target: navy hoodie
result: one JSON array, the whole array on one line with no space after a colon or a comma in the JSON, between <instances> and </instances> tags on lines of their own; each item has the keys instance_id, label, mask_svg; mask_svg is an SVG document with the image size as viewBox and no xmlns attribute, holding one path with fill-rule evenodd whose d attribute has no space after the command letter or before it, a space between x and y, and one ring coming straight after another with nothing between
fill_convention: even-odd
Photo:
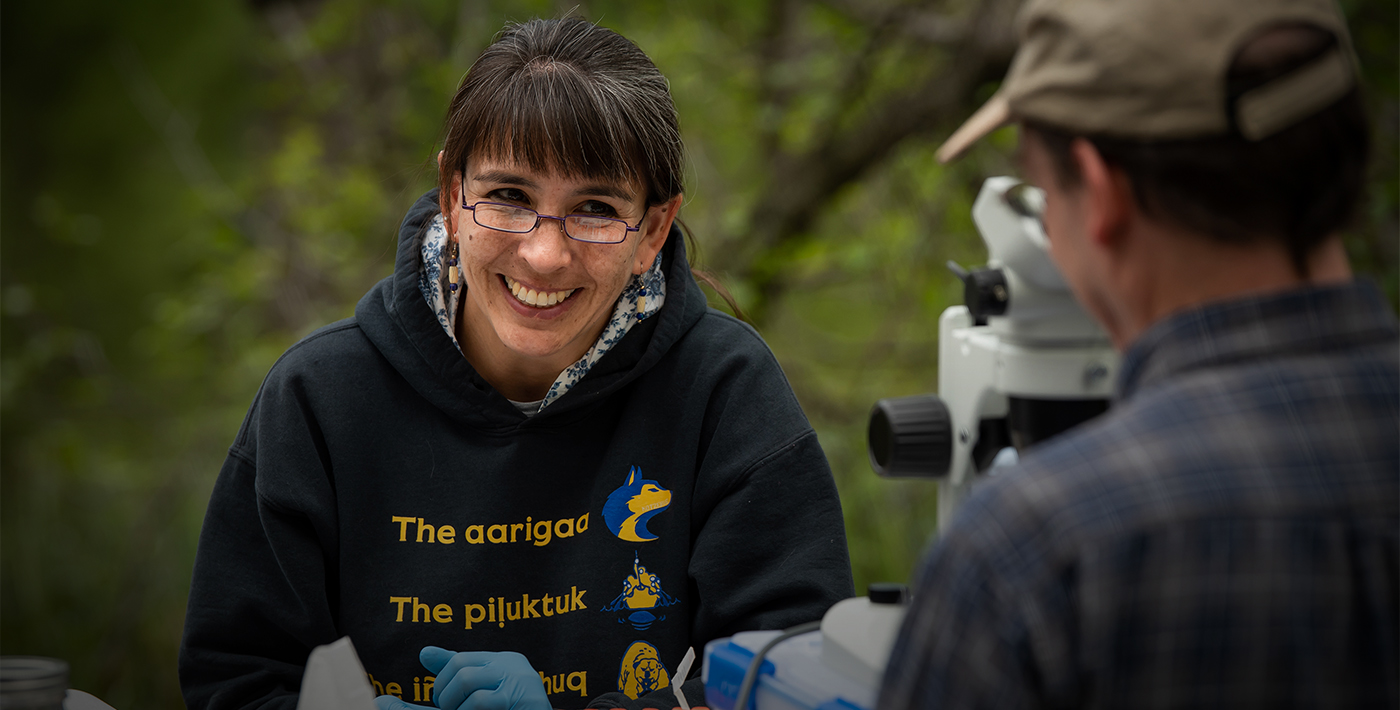
<instances>
[{"instance_id":1,"label":"navy hoodie","mask_svg":"<svg viewBox=\"0 0 1400 710\"><path fill-rule=\"evenodd\" d=\"M418 662L419 649L430 644L457 651L518 651L540 674L553 707L673 707L670 677L688 648L743 630L781 628L819 618L831 604L853 593L840 504L827 462L773 355L752 328L709 307L689 272L680 232L673 230L662 252L668 295L659 313L636 324L571 390L528 418L477 374L447 336L418 288L420 235L439 210L435 190L417 201L401 226L395 272L364 295L352 318L320 329L289 349L272 368L250 408L215 485L200 538L180 655L180 679L189 708L293 708L308 653L316 646L349 634L376 691L430 706L432 675ZM696 680L685 695L701 703Z\"/></svg>"}]
</instances>

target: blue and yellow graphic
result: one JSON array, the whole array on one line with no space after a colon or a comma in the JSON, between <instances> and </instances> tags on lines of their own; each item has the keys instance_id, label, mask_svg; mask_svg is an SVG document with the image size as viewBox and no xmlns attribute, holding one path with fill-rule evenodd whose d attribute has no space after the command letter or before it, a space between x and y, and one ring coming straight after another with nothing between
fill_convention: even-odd
<instances>
[{"instance_id":1,"label":"blue and yellow graphic","mask_svg":"<svg viewBox=\"0 0 1400 710\"><path fill-rule=\"evenodd\" d=\"M645 694L669 686L670 682L668 671L660 661L657 649L644 641L636 641L628 648L621 661L618 682L618 691L634 700Z\"/></svg>"},{"instance_id":2,"label":"blue and yellow graphic","mask_svg":"<svg viewBox=\"0 0 1400 710\"><path fill-rule=\"evenodd\" d=\"M643 631L649 628L654 622L664 620L666 615L656 615L652 610L677 604L677 600L669 595L662 589L659 577L640 565L639 557L634 551L634 564L632 572L624 581L622 593L603 608L603 612L622 612L618 619L618 623L631 623L636 630Z\"/></svg>"},{"instance_id":3,"label":"blue and yellow graphic","mask_svg":"<svg viewBox=\"0 0 1400 710\"><path fill-rule=\"evenodd\" d=\"M608 497L603 509L604 520L609 529L623 541L642 542L658 539L645 527L649 519L669 506L671 499L671 492L660 487L657 481L643 479L641 468L632 465L625 484L612 492Z\"/></svg>"}]
</instances>

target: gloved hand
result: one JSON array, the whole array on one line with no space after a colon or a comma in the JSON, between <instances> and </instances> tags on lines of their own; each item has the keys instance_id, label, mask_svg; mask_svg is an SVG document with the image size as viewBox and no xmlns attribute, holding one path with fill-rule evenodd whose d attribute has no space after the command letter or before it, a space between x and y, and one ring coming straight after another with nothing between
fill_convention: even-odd
<instances>
[{"instance_id":1,"label":"gloved hand","mask_svg":"<svg viewBox=\"0 0 1400 710\"><path fill-rule=\"evenodd\" d=\"M432 697L435 706L444 710L552 710L540 676L522 654L511 652L454 652L429 645L420 652L420 663L435 676ZM428 706L412 705L387 694L375 699L379 710L419 710Z\"/></svg>"}]
</instances>

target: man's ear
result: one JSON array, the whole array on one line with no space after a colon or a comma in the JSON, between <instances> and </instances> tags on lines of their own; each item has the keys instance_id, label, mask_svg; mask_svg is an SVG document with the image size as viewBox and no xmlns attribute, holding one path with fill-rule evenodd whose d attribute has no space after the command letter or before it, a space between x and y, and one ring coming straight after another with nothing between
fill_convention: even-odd
<instances>
[{"instance_id":1,"label":"man's ear","mask_svg":"<svg viewBox=\"0 0 1400 710\"><path fill-rule=\"evenodd\" d=\"M669 200L649 209L646 217L643 221L639 244L635 257L633 269L634 275L640 275L650 268L660 250L664 245L683 200L683 194L679 194Z\"/></svg>"},{"instance_id":2,"label":"man's ear","mask_svg":"<svg viewBox=\"0 0 1400 710\"><path fill-rule=\"evenodd\" d=\"M1127 232L1135 204L1130 183L1122 171L1109 166L1092 143L1084 138L1076 138L1071 145L1071 152L1078 166L1084 193L1084 224L1087 236L1092 244L1102 247L1114 247Z\"/></svg>"}]
</instances>

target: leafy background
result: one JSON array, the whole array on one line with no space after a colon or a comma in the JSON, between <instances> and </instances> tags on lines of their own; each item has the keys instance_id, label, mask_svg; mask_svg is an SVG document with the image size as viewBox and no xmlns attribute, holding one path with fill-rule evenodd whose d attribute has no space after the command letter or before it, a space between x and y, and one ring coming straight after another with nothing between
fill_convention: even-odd
<instances>
[{"instance_id":1,"label":"leafy background","mask_svg":"<svg viewBox=\"0 0 1400 710\"><path fill-rule=\"evenodd\" d=\"M1009 26L1018 0L708 0L704 2L592 0L580 6L528 0L366 0L211 2L10 0L0 7L0 572L0 653L51 655L72 663L72 684L119 707L182 707L174 668L193 556L205 503L226 449L264 373L286 347L318 325L350 315L361 292L391 270L396 225L406 207L431 184L444 107L463 71L504 22L577 10L638 42L671 80L689 152L685 219L697 237L703 265L721 277L774 348L831 458L843 500L857 582L905 580L935 524L931 483L879 480L869 470L863 437L868 410L875 399L934 389L937 314L960 299L960 287L941 264L986 259L968 212L983 177L1010 172L1014 130L1002 130L953 167L936 166L931 151L996 86L1015 45ZM1397 159L1397 5L1389 0L1344 1L1359 50L1377 140L1367 205L1346 238L1355 266L1383 283L1394 304L1400 291Z\"/></svg>"}]
</instances>

